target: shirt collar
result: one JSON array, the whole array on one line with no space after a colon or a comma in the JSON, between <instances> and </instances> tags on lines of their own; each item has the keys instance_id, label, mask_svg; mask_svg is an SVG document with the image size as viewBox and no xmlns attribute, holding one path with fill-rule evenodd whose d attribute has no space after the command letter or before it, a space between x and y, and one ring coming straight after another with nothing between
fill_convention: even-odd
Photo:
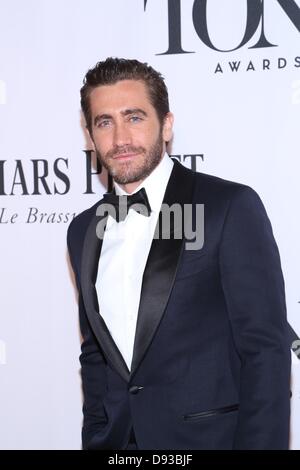
<instances>
[{"instance_id":1,"label":"shirt collar","mask_svg":"<svg viewBox=\"0 0 300 470\"><path fill-rule=\"evenodd\" d=\"M171 174L174 163L166 152L159 163L154 169L148 177L143 180L139 186L131 194L135 193L143 187L145 188L152 211L156 211L159 212L163 199L166 188L169 178ZM117 195L130 195L121 188L119 184L114 181L114 185L115 189Z\"/></svg>"}]
</instances>

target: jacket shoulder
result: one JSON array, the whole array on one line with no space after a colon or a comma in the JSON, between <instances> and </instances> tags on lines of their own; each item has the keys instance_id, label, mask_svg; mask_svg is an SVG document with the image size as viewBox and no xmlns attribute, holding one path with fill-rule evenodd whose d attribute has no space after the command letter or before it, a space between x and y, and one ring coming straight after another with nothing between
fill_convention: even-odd
<instances>
[{"instance_id":1,"label":"jacket shoulder","mask_svg":"<svg viewBox=\"0 0 300 470\"><path fill-rule=\"evenodd\" d=\"M185 166L180 162L174 159L174 163L178 166L180 172L179 174L183 179L185 176L194 178L195 186L196 195L200 193L203 198L211 196L209 195L220 196L233 195L242 191L242 192L246 190L255 192L252 188L245 184L232 181L224 179L220 177L196 171L189 168Z\"/></svg>"},{"instance_id":2,"label":"jacket shoulder","mask_svg":"<svg viewBox=\"0 0 300 470\"><path fill-rule=\"evenodd\" d=\"M196 175L196 181L201 187L214 192L222 192L230 194L233 194L240 191L246 190L252 190L252 188L245 184L221 178L213 175L197 172Z\"/></svg>"},{"instance_id":3,"label":"jacket shoulder","mask_svg":"<svg viewBox=\"0 0 300 470\"><path fill-rule=\"evenodd\" d=\"M92 219L95 215L96 211L100 201L97 201L94 205L83 211L76 216L71 222L68 227L67 234L67 243L70 254L72 254L74 247L81 247L83 243L86 231Z\"/></svg>"},{"instance_id":4,"label":"jacket shoulder","mask_svg":"<svg viewBox=\"0 0 300 470\"><path fill-rule=\"evenodd\" d=\"M243 200L251 200L261 202L260 198L256 191L251 187L249 185L224 179L216 176L197 172L196 177L196 197L209 201L215 201L219 203L224 202L229 204L236 201Z\"/></svg>"}]
</instances>

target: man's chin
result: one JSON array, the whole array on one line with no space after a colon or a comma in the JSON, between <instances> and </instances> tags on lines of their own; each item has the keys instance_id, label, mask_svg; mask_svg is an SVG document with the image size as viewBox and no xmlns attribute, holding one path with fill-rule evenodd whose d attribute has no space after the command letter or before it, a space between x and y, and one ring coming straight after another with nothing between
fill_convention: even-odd
<instances>
[{"instance_id":1,"label":"man's chin","mask_svg":"<svg viewBox=\"0 0 300 470\"><path fill-rule=\"evenodd\" d=\"M138 181L142 178L144 177L144 175L145 171L138 170L130 167L132 166L128 164L126 166L125 162L123 166L123 171L114 167L109 172L113 179L119 184L125 184L134 183Z\"/></svg>"},{"instance_id":2,"label":"man's chin","mask_svg":"<svg viewBox=\"0 0 300 470\"><path fill-rule=\"evenodd\" d=\"M116 183L121 184L126 184L135 183L141 180L143 178L139 175L115 175L111 174L112 177Z\"/></svg>"}]
</instances>

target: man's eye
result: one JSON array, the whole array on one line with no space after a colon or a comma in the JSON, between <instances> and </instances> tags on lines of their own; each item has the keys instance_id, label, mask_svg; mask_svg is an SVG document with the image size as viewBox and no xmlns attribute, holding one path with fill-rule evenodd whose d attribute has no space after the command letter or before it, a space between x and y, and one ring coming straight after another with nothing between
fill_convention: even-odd
<instances>
[{"instance_id":1,"label":"man's eye","mask_svg":"<svg viewBox=\"0 0 300 470\"><path fill-rule=\"evenodd\" d=\"M110 121L108 120L103 120L98 123L98 127L108 127L110 125Z\"/></svg>"},{"instance_id":2,"label":"man's eye","mask_svg":"<svg viewBox=\"0 0 300 470\"><path fill-rule=\"evenodd\" d=\"M131 122L138 122L142 121L142 118L138 116L131 116L130 119Z\"/></svg>"}]
</instances>

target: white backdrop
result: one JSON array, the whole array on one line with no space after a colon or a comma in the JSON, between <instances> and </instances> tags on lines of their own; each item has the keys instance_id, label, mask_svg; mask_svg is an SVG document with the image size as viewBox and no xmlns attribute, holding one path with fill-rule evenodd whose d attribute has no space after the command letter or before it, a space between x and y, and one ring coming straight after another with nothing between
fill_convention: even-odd
<instances>
[{"instance_id":1,"label":"white backdrop","mask_svg":"<svg viewBox=\"0 0 300 470\"><path fill-rule=\"evenodd\" d=\"M169 90L171 107L175 115L175 136L172 155L197 155L197 170L250 185L259 193L269 214L280 251L285 279L289 321L293 329L300 335L299 247L300 231L299 208L300 194L299 173L300 47L300 0L266 0L260 13L261 0L112 0L26 0L0 0L0 270L1 276L0 323L0 449L80 449L82 395L79 371L80 337L77 315L76 294L67 260L66 231L72 217L98 200L105 189L106 175L89 175L85 151L90 147L82 129L79 101L79 90L86 70L108 56L135 58L148 62L164 74ZM299 358L292 352L293 364L292 431L291 448L300 449L300 377ZM86 194L89 180L94 193ZM247 38L239 48L246 30ZM202 12L207 2L207 16ZM206 25L211 44L205 34ZM184 163L190 167L190 157ZM180 49L193 53L179 53Z\"/></svg>"}]
</instances>

